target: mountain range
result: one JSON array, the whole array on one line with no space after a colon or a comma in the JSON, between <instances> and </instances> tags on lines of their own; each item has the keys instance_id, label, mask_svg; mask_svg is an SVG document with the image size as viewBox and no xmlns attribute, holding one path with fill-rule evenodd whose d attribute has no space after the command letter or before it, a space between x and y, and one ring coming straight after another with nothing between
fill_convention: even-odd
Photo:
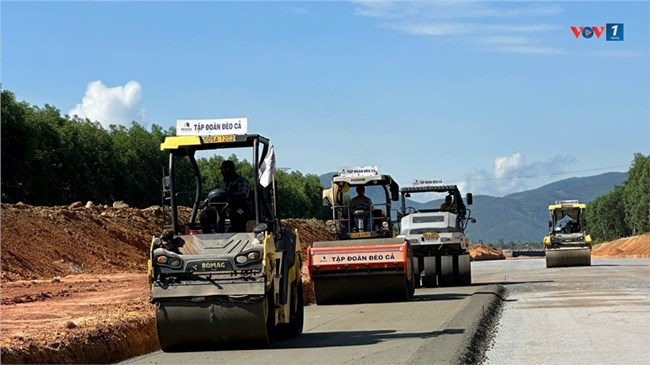
<instances>
[{"instance_id":1,"label":"mountain range","mask_svg":"<svg viewBox=\"0 0 650 365\"><path fill-rule=\"evenodd\" d=\"M472 242L496 243L500 241L507 242L540 242L547 232L549 219L548 206L558 200L578 200L584 203L588 203L594 199L610 191L617 185L622 185L628 177L626 172L609 172L593 176L569 178L553 182L535 189L509 194L502 197L497 197L486 195L473 195L473 205L467 207L471 209L471 216L475 218L477 222L469 225L466 232ZM441 198L423 203L407 200L406 205L417 209L438 208L442 202ZM334 173L328 173L320 176L321 183L326 187L331 186L331 179ZM384 201L379 196L375 197L368 195L374 201ZM399 208L400 204L394 204L393 208Z\"/></svg>"}]
</instances>

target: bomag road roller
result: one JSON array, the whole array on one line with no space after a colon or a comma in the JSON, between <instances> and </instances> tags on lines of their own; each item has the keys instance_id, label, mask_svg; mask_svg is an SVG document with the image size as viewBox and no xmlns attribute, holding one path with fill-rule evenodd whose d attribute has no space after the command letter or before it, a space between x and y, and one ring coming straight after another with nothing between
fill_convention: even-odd
<instances>
[{"instance_id":1,"label":"bomag road roller","mask_svg":"<svg viewBox=\"0 0 650 365\"><path fill-rule=\"evenodd\" d=\"M373 166L342 169L338 175L333 175L331 187L323 191L323 201L325 205L331 205L332 219L326 222L331 236L331 241L314 242L307 254L309 272L314 285L316 301L318 305L395 300L408 300L414 293L413 273L410 266L412 252L409 244L402 239L395 238L391 216L391 201L399 200L399 186L390 176L377 173L377 168ZM350 200L347 191L354 187L358 195ZM369 192L365 199L360 197L359 191Z\"/></svg>"},{"instance_id":2,"label":"bomag road roller","mask_svg":"<svg viewBox=\"0 0 650 365\"><path fill-rule=\"evenodd\" d=\"M469 251L469 241L464 232L469 222L476 223L475 219L471 217L471 210L467 208L459 189L456 185L445 185L439 180L415 180L413 187L405 187L400 190L402 203L398 215L400 219L400 236L411 244L413 252L413 270L415 274L415 287L456 286L471 285L471 267ZM408 206L407 199L416 193L421 194L436 195L445 194L445 202L437 209L418 209ZM468 192L466 196L467 206L472 204L472 194Z\"/></svg>"},{"instance_id":3,"label":"bomag road roller","mask_svg":"<svg viewBox=\"0 0 650 365\"><path fill-rule=\"evenodd\" d=\"M167 219L162 236L152 239L148 270L151 289L151 300L154 305L158 338L163 351L184 351L203 348L214 349L234 347L271 347L277 333L288 336L302 334L304 312L301 275L300 243L297 229L294 233L282 228L278 217L274 175L275 167L274 150L267 138L253 134L247 134L247 118L236 119L186 120L177 122L177 135L166 137L160 148L169 154L168 174L163 177L163 212L172 219ZM235 199L222 189L215 189L206 194L202 186L202 177L211 174L218 175L218 171L200 171L196 158L196 152L236 148L238 153L252 150L252 172L249 197L243 201ZM200 213L212 207L221 224L208 225L216 231L201 228ZM185 209L184 220L179 213L181 205L192 208L189 214Z\"/></svg>"},{"instance_id":4,"label":"bomag road roller","mask_svg":"<svg viewBox=\"0 0 650 365\"><path fill-rule=\"evenodd\" d=\"M543 243L545 251L547 268L569 266L591 266L591 238L586 231L586 205L581 203L577 200L563 200L557 201L548 207L550 213L549 230L549 235L544 237Z\"/></svg>"}]
</instances>

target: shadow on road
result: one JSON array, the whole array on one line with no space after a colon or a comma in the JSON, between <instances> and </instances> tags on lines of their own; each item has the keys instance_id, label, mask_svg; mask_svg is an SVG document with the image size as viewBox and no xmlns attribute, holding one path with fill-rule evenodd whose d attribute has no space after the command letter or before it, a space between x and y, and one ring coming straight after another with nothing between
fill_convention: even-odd
<instances>
[{"instance_id":1,"label":"shadow on road","mask_svg":"<svg viewBox=\"0 0 650 365\"><path fill-rule=\"evenodd\" d=\"M433 338L446 335L454 335L464 333L465 329L446 329L441 331L405 333L398 333L393 330L350 331L315 332L303 333L300 337L279 341L276 344L275 349L300 348L317 348L347 346L370 345L389 340L410 338L423 339Z\"/></svg>"},{"instance_id":2,"label":"shadow on road","mask_svg":"<svg viewBox=\"0 0 650 365\"><path fill-rule=\"evenodd\" d=\"M417 294L417 290L416 293L412 298L411 301L434 301L457 300L461 300L471 295L469 294L448 293L432 294Z\"/></svg>"}]
</instances>

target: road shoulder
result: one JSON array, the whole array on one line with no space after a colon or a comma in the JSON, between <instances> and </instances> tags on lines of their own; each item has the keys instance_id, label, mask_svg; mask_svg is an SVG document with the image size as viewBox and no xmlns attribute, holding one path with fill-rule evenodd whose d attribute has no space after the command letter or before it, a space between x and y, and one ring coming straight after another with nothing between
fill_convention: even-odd
<instances>
[{"instance_id":1,"label":"road shoulder","mask_svg":"<svg viewBox=\"0 0 650 365\"><path fill-rule=\"evenodd\" d=\"M477 288L465 307L461 310L444 325L443 331L446 335L433 338L426 341L413 355L409 360L409 364L473 364L480 363L484 357L492 334L500 314L502 306L506 299L506 291L504 285L484 285Z\"/></svg>"}]
</instances>

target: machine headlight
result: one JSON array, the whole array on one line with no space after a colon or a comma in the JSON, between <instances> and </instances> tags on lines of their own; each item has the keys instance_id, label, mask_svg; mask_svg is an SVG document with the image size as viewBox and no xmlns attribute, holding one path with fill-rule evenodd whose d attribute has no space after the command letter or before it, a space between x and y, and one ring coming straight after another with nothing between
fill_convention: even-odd
<instances>
[{"instance_id":1,"label":"machine headlight","mask_svg":"<svg viewBox=\"0 0 650 365\"><path fill-rule=\"evenodd\" d=\"M182 260L178 257L171 257L163 255L156 257L156 259L155 260L157 264L164 265L172 267L180 267L182 264Z\"/></svg>"},{"instance_id":2,"label":"machine headlight","mask_svg":"<svg viewBox=\"0 0 650 365\"><path fill-rule=\"evenodd\" d=\"M256 251L253 251L246 254L239 255L235 257L235 262L240 265L247 264L253 262L261 260L261 256L260 252Z\"/></svg>"},{"instance_id":3,"label":"machine headlight","mask_svg":"<svg viewBox=\"0 0 650 365\"><path fill-rule=\"evenodd\" d=\"M174 267L180 267L181 265L181 259L176 257L173 257L168 260L168 265Z\"/></svg>"}]
</instances>

